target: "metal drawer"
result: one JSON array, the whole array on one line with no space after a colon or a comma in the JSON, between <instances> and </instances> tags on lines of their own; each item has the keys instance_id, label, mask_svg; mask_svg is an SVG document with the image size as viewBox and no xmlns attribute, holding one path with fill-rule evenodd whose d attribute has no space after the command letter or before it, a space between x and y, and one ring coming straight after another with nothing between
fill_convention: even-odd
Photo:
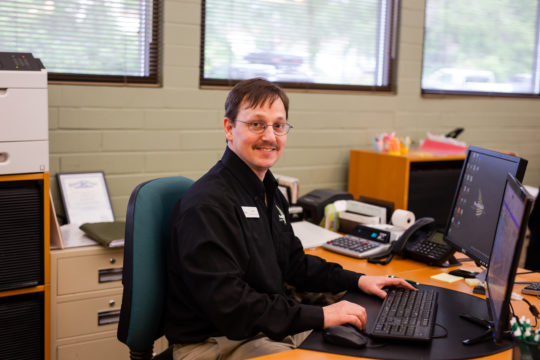
<instances>
[{"instance_id":1,"label":"metal drawer","mask_svg":"<svg viewBox=\"0 0 540 360\"><path fill-rule=\"evenodd\" d=\"M110 336L110 337L98 340L81 342L74 344L58 346L56 350L58 360L71 360L75 359L80 360L93 360L97 359L102 360L129 360L129 351L128 347L117 340L115 336Z\"/></svg>"},{"instance_id":2,"label":"metal drawer","mask_svg":"<svg viewBox=\"0 0 540 360\"><path fill-rule=\"evenodd\" d=\"M114 288L121 288L121 272L123 264L123 248L109 250L104 254L59 258L58 263L57 282L58 286L57 291L58 296L63 295Z\"/></svg>"},{"instance_id":3,"label":"metal drawer","mask_svg":"<svg viewBox=\"0 0 540 360\"><path fill-rule=\"evenodd\" d=\"M92 298L76 301L71 301L57 304L56 320L57 326L57 338L59 339L81 335L92 334L108 331L116 331L122 296L120 292L116 295Z\"/></svg>"}]
</instances>

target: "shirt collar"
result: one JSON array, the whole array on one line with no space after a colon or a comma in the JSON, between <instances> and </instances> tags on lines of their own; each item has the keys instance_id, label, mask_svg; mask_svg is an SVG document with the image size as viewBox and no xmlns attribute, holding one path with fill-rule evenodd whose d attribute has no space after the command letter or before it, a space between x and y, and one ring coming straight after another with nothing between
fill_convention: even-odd
<instances>
[{"instance_id":1,"label":"shirt collar","mask_svg":"<svg viewBox=\"0 0 540 360\"><path fill-rule=\"evenodd\" d=\"M266 172L264 180L262 182L248 165L227 146L224 154L222 158L222 161L226 168L230 170L233 175L245 189L249 192L251 196L262 196L264 199L265 188L268 192L272 193L278 185L276 180L270 170Z\"/></svg>"}]
</instances>

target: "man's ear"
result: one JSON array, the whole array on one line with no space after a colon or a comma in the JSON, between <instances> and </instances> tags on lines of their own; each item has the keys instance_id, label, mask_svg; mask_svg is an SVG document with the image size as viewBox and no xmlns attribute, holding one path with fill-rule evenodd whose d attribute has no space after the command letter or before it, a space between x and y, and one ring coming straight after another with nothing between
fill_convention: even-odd
<instances>
[{"instance_id":1,"label":"man's ear","mask_svg":"<svg viewBox=\"0 0 540 360\"><path fill-rule=\"evenodd\" d=\"M232 130L234 126L231 120L227 117L225 117L223 123L223 124L227 142L232 142L233 139L232 134Z\"/></svg>"}]
</instances>

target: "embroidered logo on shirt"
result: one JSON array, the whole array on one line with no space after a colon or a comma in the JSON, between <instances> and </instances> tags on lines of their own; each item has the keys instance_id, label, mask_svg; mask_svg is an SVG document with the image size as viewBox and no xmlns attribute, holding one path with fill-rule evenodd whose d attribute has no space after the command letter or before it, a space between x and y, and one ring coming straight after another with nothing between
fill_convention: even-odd
<instances>
[{"instance_id":1,"label":"embroidered logo on shirt","mask_svg":"<svg viewBox=\"0 0 540 360\"><path fill-rule=\"evenodd\" d=\"M256 207L242 206L242 209L246 218L258 218L260 217L258 211Z\"/></svg>"},{"instance_id":2,"label":"embroidered logo on shirt","mask_svg":"<svg viewBox=\"0 0 540 360\"><path fill-rule=\"evenodd\" d=\"M278 217L280 222L284 222L282 223L287 224L285 215L283 211L276 205L276 207L279 213Z\"/></svg>"}]
</instances>

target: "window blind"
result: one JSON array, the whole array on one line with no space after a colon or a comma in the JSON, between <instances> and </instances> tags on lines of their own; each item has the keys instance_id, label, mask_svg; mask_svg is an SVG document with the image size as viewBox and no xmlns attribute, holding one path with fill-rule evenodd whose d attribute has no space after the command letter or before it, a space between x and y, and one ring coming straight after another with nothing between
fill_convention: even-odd
<instances>
[{"instance_id":1,"label":"window blind","mask_svg":"<svg viewBox=\"0 0 540 360\"><path fill-rule=\"evenodd\" d=\"M503 0L454 0L450 1L438 0L427 0L426 4L422 83L422 92L427 93L446 93L488 95L540 95L539 76L540 67L539 36L539 13L540 1L533 0L525 1Z\"/></svg>"},{"instance_id":2,"label":"window blind","mask_svg":"<svg viewBox=\"0 0 540 360\"><path fill-rule=\"evenodd\" d=\"M138 83L158 83L159 47L159 28L161 13L161 0L12 0L0 2L0 51L19 52L30 52L36 57L41 59L49 74L49 80L101 82Z\"/></svg>"},{"instance_id":3,"label":"window blind","mask_svg":"<svg viewBox=\"0 0 540 360\"><path fill-rule=\"evenodd\" d=\"M262 77L291 88L391 90L392 70L394 59L393 42L398 2L390 0L222 0L203 0L201 43L202 51L200 81L202 85L231 85L239 80L257 77Z\"/></svg>"}]
</instances>

